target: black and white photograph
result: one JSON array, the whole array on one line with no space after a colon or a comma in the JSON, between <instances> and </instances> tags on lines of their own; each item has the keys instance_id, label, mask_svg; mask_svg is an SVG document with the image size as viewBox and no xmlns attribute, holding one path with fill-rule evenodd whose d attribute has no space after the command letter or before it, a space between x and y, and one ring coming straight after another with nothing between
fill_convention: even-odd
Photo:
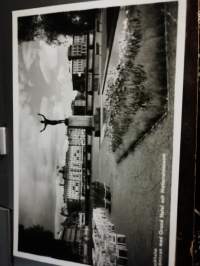
<instances>
[{"instance_id":1,"label":"black and white photograph","mask_svg":"<svg viewBox=\"0 0 200 266\"><path fill-rule=\"evenodd\" d=\"M114 266L161 266L174 265L175 256L180 147L185 35L186 1L130 0L104 1L104 0L13 11L13 116L14 138L14 256L62 266L73 265Z\"/></svg>"}]
</instances>

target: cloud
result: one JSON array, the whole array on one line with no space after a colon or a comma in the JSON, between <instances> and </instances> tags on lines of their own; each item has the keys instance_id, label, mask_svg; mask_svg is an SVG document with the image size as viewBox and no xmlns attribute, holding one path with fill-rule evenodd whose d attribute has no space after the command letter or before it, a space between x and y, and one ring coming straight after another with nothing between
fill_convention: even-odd
<instances>
[{"instance_id":1,"label":"cloud","mask_svg":"<svg viewBox=\"0 0 200 266\"><path fill-rule=\"evenodd\" d=\"M35 224L39 224L50 230L54 231L54 223L53 225L55 208L55 189L54 170L55 166L52 162L54 161L52 150L52 138L51 134L41 135L39 132L39 126L34 117L30 113L28 106L24 106L20 111L20 210L24 210L20 214L20 222L26 226L30 226Z\"/></svg>"},{"instance_id":2,"label":"cloud","mask_svg":"<svg viewBox=\"0 0 200 266\"><path fill-rule=\"evenodd\" d=\"M66 133L66 129L65 125L60 125L53 127L54 126L47 128L43 133L39 133L40 125L36 118L31 114L30 109L27 103L28 94L21 94L23 105L20 106L20 222L26 226L30 226L35 224L39 224L50 230L54 231L54 221L56 198L56 181L57 173L56 167L63 164L65 160L65 153L67 149ZM62 109L62 105L57 102L52 107L50 112L49 107L52 104L50 99L44 97L41 101L41 106L40 111L54 118L59 118L63 117L64 113Z\"/></svg>"},{"instance_id":3,"label":"cloud","mask_svg":"<svg viewBox=\"0 0 200 266\"><path fill-rule=\"evenodd\" d=\"M40 68L46 82L49 83L50 83L52 79L52 75L57 66L58 62L58 51L56 46L51 46L44 42L45 41L40 41L39 60L40 64Z\"/></svg>"},{"instance_id":4,"label":"cloud","mask_svg":"<svg viewBox=\"0 0 200 266\"><path fill-rule=\"evenodd\" d=\"M29 70L31 66L36 58L38 53L38 46L36 42L24 42L21 44L22 48L22 56L23 60L26 70Z\"/></svg>"},{"instance_id":5,"label":"cloud","mask_svg":"<svg viewBox=\"0 0 200 266\"><path fill-rule=\"evenodd\" d=\"M44 132L40 133L42 126L39 121L38 112L42 113L50 119L63 119L71 114L71 102L76 94L72 88L71 74L67 73L69 66L66 56L68 44L54 48L49 46L43 42L35 41L36 42L20 46L19 63L19 109L20 120L19 135L20 159L19 157L20 177L20 191L19 195L20 213L20 222L27 226L31 226L35 224L39 224L50 230L58 229L60 219L56 218L55 213L58 215L62 204L62 191L58 187L57 165L63 166L65 159L65 155L68 145L66 134L66 126L63 124L55 126L48 126ZM34 67L30 66L34 63Z\"/></svg>"},{"instance_id":6,"label":"cloud","mask_svg":"<svg viewBox=\"0 0 200 266\"><path fill-rule=\"evenodd\" d=\"M62 66L61 66L58 71L58 75L57 78L58 82L63 83L61 82L65 82L66 78L66 68Z\"/></svg>"},{"instance_id":7,"label":"cloud","mask_svg":"<svg viewBox=\"0 0 200 266\"><path fill-rule=\"evenodd\" d=\"M36 224L40 224L51 231L55 228L51 222L54 216L54 213L49 211L51 209L52 211L54 204L54 183L51 176L48 172L52 171L51 166L45 163L45 156L47 159L47 153L49 153L48 139L41 140L38 123L35 119L30 113L30 109L28 105L24 105L20 110L20 200L20 222L26 226L30 226ZM41 149L41 142L43 146Z\"/></svg>"}]
</instances>

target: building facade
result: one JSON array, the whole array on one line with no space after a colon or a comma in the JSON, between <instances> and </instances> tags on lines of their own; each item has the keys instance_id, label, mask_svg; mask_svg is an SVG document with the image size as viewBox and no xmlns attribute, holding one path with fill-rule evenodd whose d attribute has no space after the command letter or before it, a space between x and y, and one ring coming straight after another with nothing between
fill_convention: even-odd
<instances>
[{"instance_id":1,"label":"building facade","mask_svg":"<svg viewBox=\"0 0 200 266\"><path fill-rule=\"evenodd\" d=\"M94 121L93 116L87 115L73 115L69 117L68 118L68 127L82 129L92 129L94 126Z\"/></svg>"},{"instance_id":2,"label":"building facade","mask_svg":"<svg viewBox=\"0 0 200 266\"><path fill-rule=\"evenodd\" d=\"M74 99L76 100L72 101L72 106L71 104L72 110L73 115L85 115L86 107L86 100L84 99Z\"/></svg>"},{"instance_id":3,"label":"building facade","mask_svg":"<svg viewBox=\"0 0 200 266\"><path fill-rule=\"evenodd\" d=\"M74 75L78 75L76 76L80 77L84 74L85 75L86 68L87 64L86 59L75 59L77 60L73 60L72 65L72 74Z\"/></svg>"},{"instance_id":4,"label":"building facade","mask_svg":"<svg viewBox=\"0 0 200 266\"><path fill-rule=\"evenodd\" d=\"M104 265L113 266L128 266L128 251L126 243L126 235L118 234L115 230L115 226L110 220L107 210L104 208L94 208L93 211L92 230L93 248L92 252L93 264L95 266L106 266Z\"/></svg>"},{"instance_id":5,"label":"building facade","mask_svg":"<svg viewBox=\"0 0 200 266\"><path fill-rule=\"evenodd\" d=\"M87 55L87 35L82 34L80 35L74 35L73 38L73 43L69 48L68 52L68 56L69 60L84 59L82 58L86 59Z\"/></svg>"},{"instance_id":6,"label":"building facade","mask_svg":"<svg viewBox=\"0 0 200 266\"><path fill-rule=\"evenodd\" d=\"M86 140L86 129L76 128L68 128L68 131L67 132L69 144L72 146L72 145L81 146L85 146Z\"/></svg>"},{"instance_id":7,"label":"building facade","mask_svg":"<svg viewBox=\"0 0 200 266\"><path fill-rule=\"evenodd\" d=\"M65 180L64 187L64 201L66 202L75 200L76 201L80 201L84 199L85 177L85 152L86 134L86 130L82 128L72 128L68 127L67 132L68 140L69 144L67 153L66 154L65 176L64 179Z\"/></svg>"},{"instance_id":8,"label":"building facade","mask_svg":"<svg viewBox=\"0 0 200 266\"><path fill-rule=\"evenodd\" d=\"M88 47L87 40L88 39L87 35L83 35L83 34L81 35L74 35L73 38L73 44L69 47L68 54L68 59L71 60L72 60L72 75L76 75L74 77L75 79L76 76L80 78L85 73L87 65L87 51Z\"/></svg>"}]
</instances>

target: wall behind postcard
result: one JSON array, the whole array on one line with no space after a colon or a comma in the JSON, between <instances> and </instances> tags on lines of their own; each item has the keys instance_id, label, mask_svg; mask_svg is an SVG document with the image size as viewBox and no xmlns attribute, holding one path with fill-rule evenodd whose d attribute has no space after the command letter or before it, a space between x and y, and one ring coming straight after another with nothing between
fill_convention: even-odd
<instances>
[{"instance_id":1,"label":"wall behind postcard","mask_svg":"<svg viewBox=\"0 0 200 266\"><path fill-rule=\"evenodd\" d=\"M5 0L1 2L0 11L0 126L7 126L7 147L8 153L5 157L0 157L0 207L4 207L9 211L0 208L0 215L5 218L0 219L0 227L8 231L9 225L8 216L10 215L12 222L13 198L13 147L12 134L13 130L12 125L12 11L15 10L39 7L51 5L63 4L79 1L57 0ZM193 53L190 53L186 59L190 57L190 64L186 64L187 71L185 73L189 72L190 78L185 80L184 96L184 104L190 106L183 113L183 129L186 134L181 134L185 141L182 141L182 153L186 150L185 156L182 160L183 166L185 161L188 169L184 171L181 181L180 179L181 189L181 195L185 195L184 188L193 187L193 180L194 158L195 144L194 140L196 107L195 106L196 99L195 85L192 80L195 78L195 68L195 60ZM12 265L12 263L16 266L38 266L47 265L49 264L38 263L20 259L18 258L13 261L9 255L12 248L12 241L8 239L9 234L1 234L0 230L0 265L5 266ZM181 205L179 208L179 214L181 217L178 230L182 226L181 232L185 230L185 226L183 223L182 205L186 204L183 199L178 201ZM193 194L192 189L190 192L186 191L187 205L187 211L191 216L192 200L191 198L191 205L188 196ZM196 30L191 30L189 36L188 42L186 49L191 47L190 45L195 38ZM195 4L191 4L198 1L188 1L191 12L196 9ZM187 229L187 233L190 237L192 235L192 229ZM188 105L187 101L192 102L192 105ZM7 254L7 255L2 258L1 254ZM192 87L194 88L193 93L191 93ZM191 16L190 19L196 19ZM189 222L191 224L192 223L191 218Z\"/></svg>"},{"instance_id":2,"label":"wall behind postcard","mask_svg":"<svg viewBox=\"0 0 200 266\"><path fill-rule=\"evenodd\" d=\"M196 139L197 135L196 134L197 110L197 99L198 93L197 88L197 71L198 49L198 32L197 28L198 24L197 15L197 9L198 1L188 1L187 6L187 20L186 31L185 64L184 77L183 100L182 124L181 147L179 187L178 213L177 230L176 260L176 266L188 265L186 266L194 265L192 259L190 252L190 249L193 238L194 218L194 198L196 167L195 168Z\"/></svg>"}]
</instances>

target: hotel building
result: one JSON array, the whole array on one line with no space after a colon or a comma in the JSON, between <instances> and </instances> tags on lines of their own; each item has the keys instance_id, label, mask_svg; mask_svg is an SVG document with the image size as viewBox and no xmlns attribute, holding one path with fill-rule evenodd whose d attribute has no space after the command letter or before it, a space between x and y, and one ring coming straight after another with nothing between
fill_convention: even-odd
<instances>
[{"instance_id":1,"label":"hotel building","mask_svg":"<svg viewBox=\"0 0 200 266\"><path fill-rule=\"evenodd\" d=\"M64 189L64 202L76 200L74 201L80 201L84 199L84 195L85 173L85 152L86 134L86 130L81 128L68 128L67 131L68 138L69 144L68 150L66 154L66 165L65 169L66 169Z\"/></svg>"}]
</instances>

